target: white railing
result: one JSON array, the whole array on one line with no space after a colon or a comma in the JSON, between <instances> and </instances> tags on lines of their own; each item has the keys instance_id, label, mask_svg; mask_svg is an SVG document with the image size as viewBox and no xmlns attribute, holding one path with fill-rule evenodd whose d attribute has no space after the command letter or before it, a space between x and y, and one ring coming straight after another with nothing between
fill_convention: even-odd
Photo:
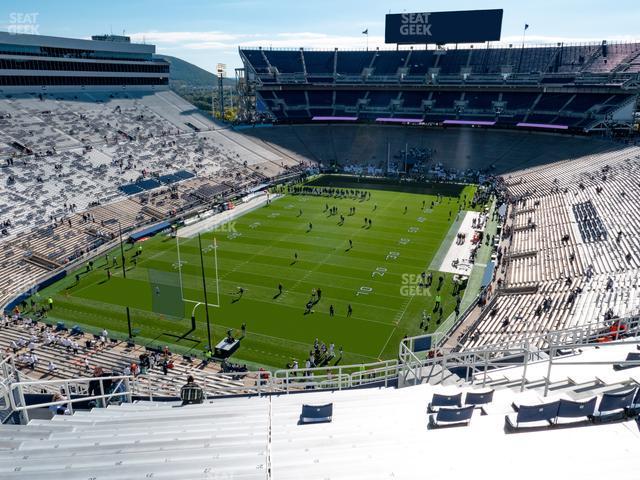
<instances>
[{"instance_id":1,"label":"white railing","mask_svg":"<svg viewBox=\"0 0 640 480\"><path fill-rule=\"evenodd\" d=\"M105 406L114 399L121 401L132 401L131 383L134 377L128 376L110 376L108 377L97 377L68 379L19 381L11 383L9 390L9 398L12 410L21 414L24 422L28 424L30 410L55 406L60 406L68 409L69 413L73 413L74 404L95 401L97 406ZM39 392L43 389L53 391L51 401L31 404L27 404L25 396L35 391ZM60 394L63 398L59 400L53 400L55 394ZM97 389L99 393L91 394Z\"/></svg>"},{"instance_id":2,"label":"white railing","mask_svg":"<svg viewBox=\"0 0 640 480\"><path fill-rule=\"evenodd\" d=\"M532 336L512 342L504 342L466 350L460 349L460 345L446 348L431 334L404 339L400 346L401 371L406 378L411 374L414 384L429 380L440 375L441 382L447 372L464 370L463 379L472 383L480 382L482 386L486 385L488 372L507 367L522 367L522 374L518 381L523 391L526 381L527 367L532 362L548 361L549 365L546 380L546 389L550 380L551 369L560 352L564 354L580 348L590 348L623 342L640 343L637 338L640 334L640 317L634 316L628 318L598 322ZM432 349L415 351L422 341L424 345L432 345ZM603 362L574 362L575 365L593 365ZM536 343L542 339L545 349L537 348ZM625 364L621 360L606 364ZM425 357L420 359L422 353Z\"/></svg>"},{"instance_id":3,"label":"white railing","mask_svg":"<svg viewBox=\"0 0 640 480\"><path fill-rule=\"evenodd\" d=\"M10 396L11 396L11 391L10 387L12 382L18 380L18 372L15 366L14 361L12 356L8 356L0 361L0 424L4 422L5 420L12 412Z\"/></svg>"},{"instance_id":4,"label":"white railing","mask_svg":"<svg viewBox=\"0 0 640 480\"><path fill-rule=\"evenodd\" d=\"M235 395L259 395L299 392L305 390L340 390L350 388L377 385L385 387L396 384L400 366L399 360L387 360L373 363L350 365L276 370L272 372L266 370L239 372L224 372L208 373L199 377L198 382L203 389L206 398ZM133 395L147 398L151 400L160 398L177 397L184 382L184 378L150 376L143 374L134 378L131 383L131 391Z\"/></svg>"}]
</instances>

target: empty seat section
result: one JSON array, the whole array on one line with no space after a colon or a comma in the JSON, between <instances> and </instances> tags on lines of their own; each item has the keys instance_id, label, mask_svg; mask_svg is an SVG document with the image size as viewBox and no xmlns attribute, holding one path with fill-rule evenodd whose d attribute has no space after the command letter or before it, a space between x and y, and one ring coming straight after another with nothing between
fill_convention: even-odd
<instances>
[{"instance_id":1,"label":"empty seat section","mask_svg":"<svg viewBox=\"0 0 640 480\"><path fill-rule=\"evenodd\" d=\"M409 75L424 75L428 73L429 68L433 67L435 60L432 51L420 50L414 50L411 55L408 67L409 67Z\"/></svg>"},{"instance_id":2,"label":"empty seat section","mask_svg":"<svg viewBox=\"0 0 640 480\"><path fill-rule=\"evenodd\" d=\"M306 100L305 95L303 91L279 91L275 93L279 98L283 99L289 107L302 105L306 106Z\"/></svg>"},{"instance_id":3,"label":"empty seat section","mask_svg":"<svg viewBox=\"0 0 640 480\"><path fill-rule=\"evenodd\" d=\"M369 105L377 107L388 107L391 100L397 98L399 92L395 91L369 91Z\"/></svg>"},{"instance_id":4,"label":"empty seat section","mask_svg":"<svg viewBox=\"0 0 640 480\"><path fill-rule=\"evenodd\" d=\"M318 91L310 90L307 92L309 100L309 104L312 106L331 106L333 102L333 91Z\"/></svg>"},{"instance_id":5,"label":"empty seat section","mask_svg":"<svg viewBox=\"0 0 640 480\"><path fill-rule=\"evenodd\" d=\"M406 59L409 54L409 51L382 51L376 53L373 66L374 70L373 75L396 75L399 68L404 66Z\"/></svg>"},{"instance_id":6,"label":"empty seat section","mask_svg":"<svg viewBox=\"0 0 640 480\"><path fill-rule=\"evenodd\" d=\"M336 105L355 106L358 99L364 97L364 92L358 91L336 91Z\"/></svg>"},{"instance_id":7,"label":"empty seat section","mask_svg":"<svg viewBox=\"0 0 640 480\"><path fill-rule=\"evenodd\" d=\"M305 51L303 53L307 74L311 77L316 75L323 76L333 75L335 52L317 51Z\"/></svg>"},{"instance_id":8,"label":"empty seat section","mask_svg":"<svg viewBox=\"0 0 640 480\"><path fill-rule=\"evenodd\" d=\"M455 100L459 100L461 96L461 92L448 92L434 92L432 99L435 100L435 109L453 109Z\"/></svg>"},{"instance_id":9,"label":"empty seat section","mask_svg":"<svg viewBox=\"0 0 640 480\"><path fill-rule=\"evenodd\" d=\"M264 53L269 61L270 64L278 69L279 73L301 73L304 71L301 59L300 51L266 51L265 49Z\"/></svg>"},{"instance_id":10,"label":"empty seat section","mask_svg":"<svg viewBox=\"0 0 640 480\"><path fill-rule=\"evenodd\" d=\"M336 70L338 75L362 75L363 69L369 67L370 64L373 58L373 52L347 52L337 51L337 63Z\"/></svg>"}]
</instances>

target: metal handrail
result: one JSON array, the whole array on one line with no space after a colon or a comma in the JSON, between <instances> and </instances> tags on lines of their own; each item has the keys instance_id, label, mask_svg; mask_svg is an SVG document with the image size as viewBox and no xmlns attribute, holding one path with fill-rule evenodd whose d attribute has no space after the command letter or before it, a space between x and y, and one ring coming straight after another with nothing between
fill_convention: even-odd
<instances>
[{"instance_id":1,"label":"metal handrail","mask_svg":"<svg viewBox=\"0 0 640 480\"><path fill-rule=\"evenodd\" d=\"M127 397L131 402L131 395L130 383L134 378L131 376L110 376L106 377L88 377L73 379L41 380L20 381L11 383L10 388L10 401L11 407L14 412L22 412L26 423L29 421L28 411L39 408L47 408L51 406L60 406L64 405L68 406L70 413L73 413L73 406L75 403L91 401L102 401L106 404L114 397ZM32 386L48 386L50 385L59 386L64 387L64 393L68 398L62 400L38 403L27 405L25 398L25 388ZM71 398L72 390L76 390L76 386L98 380L101 394L89 396L84 396L77 398ZM104 392L104 381L118 382L115 385L117 389L124 381L125 387L125 391L121 392Z\"/></svg>"}]
</instances>

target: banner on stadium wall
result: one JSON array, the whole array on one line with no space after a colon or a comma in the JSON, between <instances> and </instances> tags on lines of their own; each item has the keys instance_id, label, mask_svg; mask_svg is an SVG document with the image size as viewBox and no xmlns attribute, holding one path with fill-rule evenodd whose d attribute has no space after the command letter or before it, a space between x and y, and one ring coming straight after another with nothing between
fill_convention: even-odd
<instances>
[{"instance_id":1,"label":"banner on stadium wall","mask_svg":"<svg viewBox=\"0 0 640 480\"><path fill-rule=\"evenodd\" d=\"M436 44L459 43L475 43L500 40L503 14L503 9L485 10L405 13L399 14L387 14L385 25L385 43L404 44Z\"/></svg>"}]
</instances>

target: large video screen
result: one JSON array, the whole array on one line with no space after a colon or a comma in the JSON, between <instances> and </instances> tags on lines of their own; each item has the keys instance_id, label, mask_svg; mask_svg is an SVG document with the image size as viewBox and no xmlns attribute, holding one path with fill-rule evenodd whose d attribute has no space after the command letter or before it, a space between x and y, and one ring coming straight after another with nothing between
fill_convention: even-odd
<instances>
[{"instance_id":1,"label":"large video screen","mask_svg":"<svg viewBox=\"0 0 640 480\"><path fill-rule=\"evenodd\" d=\"M387 14L385 26L385 42L399 44L436 44L459 43L475 43L500 40L503 13L503 9L493 9L491 10L455 11L443 12L426 12L394 14Z\"/></svg>"}]
</instances>

